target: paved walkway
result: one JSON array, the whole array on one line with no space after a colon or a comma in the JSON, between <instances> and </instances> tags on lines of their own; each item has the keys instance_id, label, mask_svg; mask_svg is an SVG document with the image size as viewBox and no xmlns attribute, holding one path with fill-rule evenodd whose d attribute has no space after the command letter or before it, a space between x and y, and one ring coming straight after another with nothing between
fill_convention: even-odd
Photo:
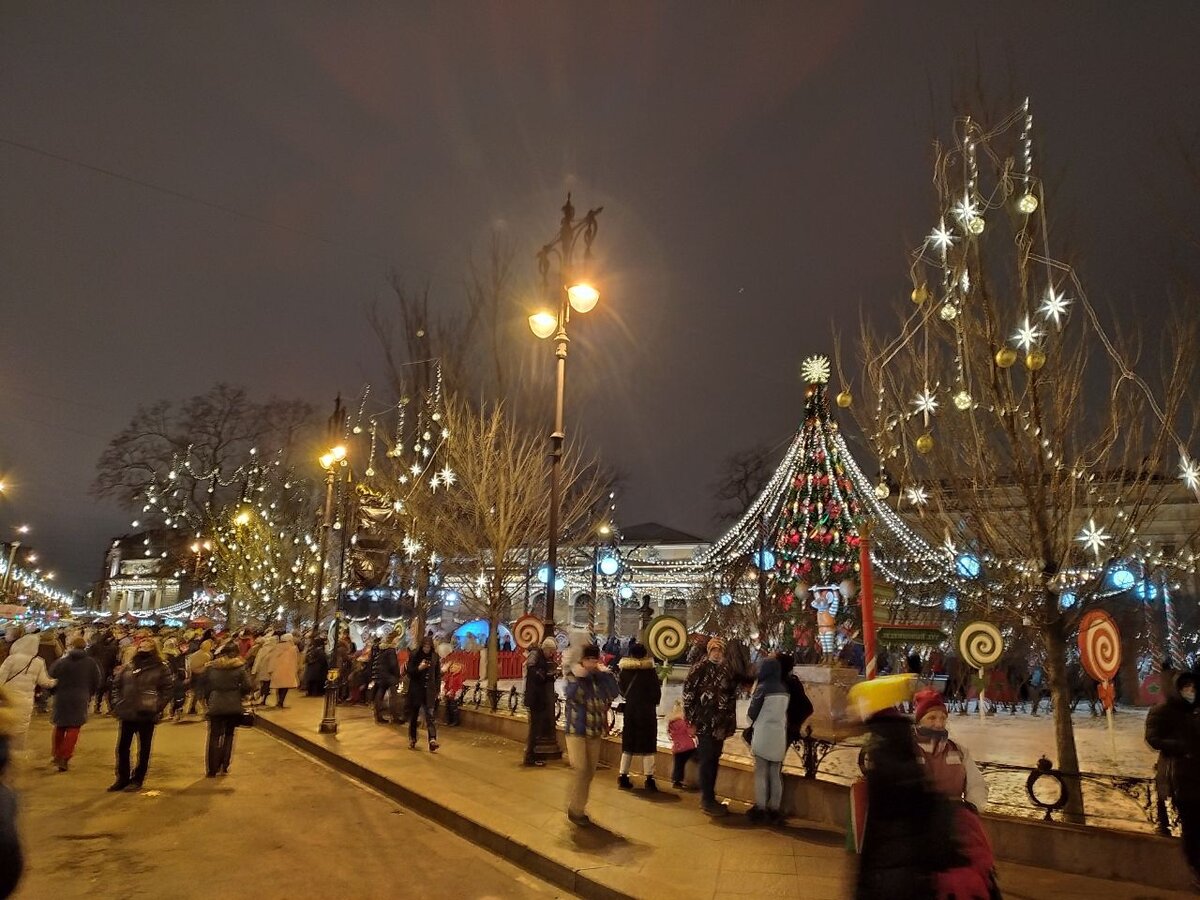
<instances>
[{"instance_id":1,"label":"paved walkway","mask_svg":"<svg viewBox=\"0 0 1200 900\"><path fill-rule=\"evenodd\" d=\"M340 708L338 735L318 735L321 700L298 697L290 709L263 712L264 725L438 821L552 882L586 897L690 898L780 894L822 900L843 900L850 895L854 858L844 851L842 835L794 820L775 830L751 826L741 814L714 821L698 810L696 795L663 790L657 795L617 790L613 771L602 769L597 775L588 812L596 825L581 830L567 823L564 811L569 772L564 762L533 770L520 766L521 748L515 742L474 731L441 727L442 748L435 754L428 753L423 737L416 751L409 751L406 731L374 724L366 708ZM1178 900L1193 895L1064 874L1030 867L1001 864L1000 873L1005 897L1015 900L1056 897L1065 900Z\"/></svg>"}]
</instances>

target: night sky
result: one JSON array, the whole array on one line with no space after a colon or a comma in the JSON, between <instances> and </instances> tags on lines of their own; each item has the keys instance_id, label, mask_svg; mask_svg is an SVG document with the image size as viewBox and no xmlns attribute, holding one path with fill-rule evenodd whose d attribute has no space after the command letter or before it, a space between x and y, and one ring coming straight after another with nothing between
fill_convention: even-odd
<instances>
[{"instance_id":1,"label":"night sky","mask_svg":"<svg viewBox=\"0 0 1200 900\"><path fill-rule=\"evenodd\" d=\"M521 282L532 283L534 250L551 236L567 189L581 209L604 205L597 247L604 252L601 307L574 326L568 389L569 428L583 424L597 450L631 476L619 505L623 523L651 520L713 536L711 484L722 456L753 443L785 441L802 409L799 360L830 349L833 327L853 335L861 309L885 322L895 301L908 293L905 254L934 224L930 142L950 138L955 87L981 71L994 96L1032 97L1040 167L1057 196L1050 213L1061 253L1076 261L1096 305L1121 311L1137 305L1153 342L1155 317L1196 253L1178 233L1191 225L1200 193L1186 178L1180 145L1197 150L1200 9L1189 3L683 3L607 4L11 3L0 8L0 467L11 490L0 506L0 528L30 521L35 543L72 589L98 577L107 540L127 529L131 515L88 496L97 455L140 403L201 393L218 380L247 385L256 396L301 396L322 406L379 378L379 358L363 310L388 294L389 266L445 304L457 303L468 257L498 227L520 248ZM85 168L106 169L184 196L175 196Z\"/></svg>"}]
</instances>

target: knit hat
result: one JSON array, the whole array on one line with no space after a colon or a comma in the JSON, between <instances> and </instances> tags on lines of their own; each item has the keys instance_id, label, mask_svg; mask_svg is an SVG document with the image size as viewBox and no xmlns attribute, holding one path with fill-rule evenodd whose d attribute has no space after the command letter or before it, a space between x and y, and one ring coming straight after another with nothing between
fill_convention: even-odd
<instances>
[{"instance_id":1,"label":"knit hat","mask_svg":"<svg viewBox=\"0 0 1200 900\"><path fill-rule=\"evenodd\" d=\"M598 659L600 654L599 647L594 644L589 644L582 648L582 658L587 659L587 658Z\"/></svg>"},{"instance_id":2,"label":"knit hat","mask_svg":"<svg viewBox=\"0 0 1200 900\"><path fill-rule=\"evenodd\" d=\"M942 694L932 689L925 689L916 693L913 699L914 707L914 722L919 724L923 717L932 710L939 709L946 713L946 707Z\"/></svg>"},{"instance_id":3,"label":"knit hat","mask_svg":"<svg viewBox=\"0 0 1200 900\"><path fill-rule=\"evenodd\" d=\"M707 652L711 652L715 649L720 649L723 653L726 649L726 643L724 639L718 636L714 636L709 638L706 649Z\"/></svg>"},{"instance_id":4,"label":"knit hat","mask_svg":"<svg viewBox=\"0 0 1200 900\"><path fill-rule=\"evenodd\" d=\"M553 637L546 637L541 643L541 648L544 652L549 653L557 652L557 643Z\"/></svg>"}]
</instances>

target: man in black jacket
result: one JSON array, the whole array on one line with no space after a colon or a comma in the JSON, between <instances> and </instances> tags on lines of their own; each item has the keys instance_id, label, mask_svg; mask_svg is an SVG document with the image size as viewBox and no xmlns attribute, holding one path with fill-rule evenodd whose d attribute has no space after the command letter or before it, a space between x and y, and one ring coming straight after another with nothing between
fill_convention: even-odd
<instances>
[{"instance_id":1,"label":"man in black jacket","mask_svg":"<svg viewBox=\"0 0 1200 900\"><path fill-rule=\"evenodd\" d=\"M393 642L389 639L384 639L378 646L374 658L373 677L375 682L374 713L375 722L379 724L387 724L389 720L385 716L385 711L389 709L392 691L399 682L400 671L397 656Z\"/></svg>"},{"instance_id":2,"label":"man in black jacket","mask_svg":"<svg viewBox=\"0 0 1200 900\"><path fill-rule=\"evenodd\" d=\"M1200 719L1196 706L1196 676L1190 672L1182 672L1174 679L1174 689L1168 693L1164 701L1150 711L1145 722L1145 741L1160 753L1156 765L1156 778L1159 790L1169 794L1178 813L1185 857L1195 879L1200 885Z\"/></svg>"}]
</instances>

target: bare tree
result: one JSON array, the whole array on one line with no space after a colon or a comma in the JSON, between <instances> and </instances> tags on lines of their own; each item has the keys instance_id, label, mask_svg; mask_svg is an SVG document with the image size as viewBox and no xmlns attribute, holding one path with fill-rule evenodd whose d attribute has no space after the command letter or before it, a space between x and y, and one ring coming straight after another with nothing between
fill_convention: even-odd
<instances>
[{"instance_id":1,"label":"bare tree","mask_svg":"<svg viewBox=\"0 0 1200 900\"><path fill-rule=\"evenodd\" d=\"M487 676L489 689L496 689L497 677L498 624L507 617L515 591L519 590L527 568L527 548L541 543L547 534L549 502L547 479L540 477L545 464L545 443L539 434L513 423L499 403L477 411L461 401L453 400L447 406L451 438L447 447L447 464L454 474L454 484L445 492L434 539L462 587L464 603L472 612L488 621L490 627ZM586 532L595 524L590 518L608 492L596 466L582 456L577 445L566 446L562 466L563 501L560 522L565 537L578 528Z\"/></svg>"},{"instance_id":2,"label":"bare tree","mask_svg":"<svg viewBox=\"0 0 1200 900\"><path fill-rule=\"evenodd\" d=\"M712 485L713 494L718 506L716 521L720 525L738 520L767 485L774 471L771 450L764 444L757 445L734 452L723 459L720 465L717 478Z\"/></svg>"},{"instance_id":3,"label":"bare tree","mask_svg":"<svg viewBox=\"0 0 1200 900\"><path fill-rule=\"evenodd\" d=\"M1137 374L1137 341L1109 337L1072 269L1048 256L1044 193L1030 169L1030 119L1024 109L989 132L970 119L960 120L956 146L939 150L934 178L944 216L913 257L913 310L903 316L899 333L883 339L864 326L862 345L868 396L880 398L858 414L881 460L881 492L890 476L901 483L900 504L923 522L927 532L970 561L957 569L958 610L996 623L1035 627L1043 642L1053 697L1058 766L1067 774L1080 771L1070 716L1071 689L1067 672L1068 644L1083 603L1065 607L1061 594L1098 599L1110 561L1149 552L1138 536L1175 483L1168 471L1186 455L1185 419L1196 388L1196 317L1175 321L1159 351L1161 375L1150 381ZM1080 817L1084 810L1077 780L1072 780L1068 813ZM1011 128L1022 132L1010 156L1000 145Z\"/></svg>"}]
</instances>

